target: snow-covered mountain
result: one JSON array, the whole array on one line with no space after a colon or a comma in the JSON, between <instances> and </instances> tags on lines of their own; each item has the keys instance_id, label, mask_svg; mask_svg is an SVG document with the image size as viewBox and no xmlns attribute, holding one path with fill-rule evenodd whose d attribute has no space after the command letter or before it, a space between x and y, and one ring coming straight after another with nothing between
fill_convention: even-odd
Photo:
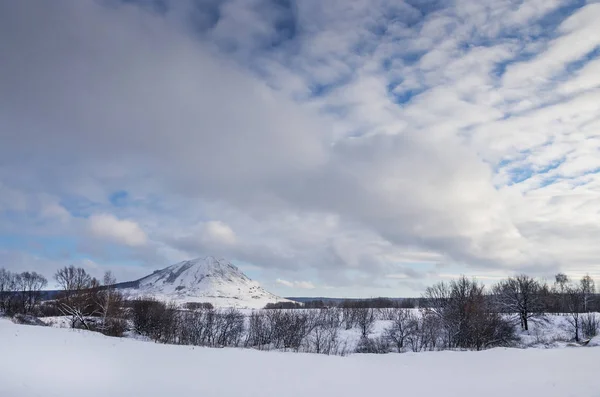
<instances>
[{"instance_id":1,"label":"snow-covered mountain","mask_svg":"<svg viewBox=\"0 0 600 397\"><path fill-rule=\"evenodd\" d=\"M262 308L267 304L286 300L266 291L256 282L250 279L235 266L224 260L219 260L212 257L184 261L155 272L134 282L126 283L125 294L131 298L140 297L152 297L165 301L173 301L180 304L187 302L208 302L217 307Z\"/></svg>"}]
</instances>

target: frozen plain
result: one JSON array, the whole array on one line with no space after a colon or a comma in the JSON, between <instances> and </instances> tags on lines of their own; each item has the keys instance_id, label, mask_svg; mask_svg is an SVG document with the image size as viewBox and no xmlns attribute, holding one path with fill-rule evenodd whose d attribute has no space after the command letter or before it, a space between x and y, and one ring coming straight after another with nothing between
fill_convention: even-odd
<instances>
[{"instance_id":1,"label":"frozen plain","mask_svg":"<svg viewBox=\"0 0 600 397\"><path fill-rule=\"evenodd\" d=\"M164 345L124 338L112 338L86 331L19 325L0 318L0 396L5 397L140 396L144 397L185 396L339 396L352 397L404 395L431 397L446 396L569 396L600 396L600 347L569 347L553 349L512 349L500 348L479 352L437 352L372 355L357 354L345 357L275 352L264 352L241 349L215 349L185 346Z\"/></svg>"}]
</instances>

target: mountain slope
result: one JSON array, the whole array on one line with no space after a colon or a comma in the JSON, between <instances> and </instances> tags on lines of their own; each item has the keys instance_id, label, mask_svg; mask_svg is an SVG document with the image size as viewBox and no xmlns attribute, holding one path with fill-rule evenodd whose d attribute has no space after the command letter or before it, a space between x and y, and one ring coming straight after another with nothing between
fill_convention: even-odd
<instances>
[{"instance_id":1,"label":"mountain slope","mask_svg":"<svg viewBox=\"0 0 600 397\"><path fill-rule=\"evenodd\" d=\"M173 301L180 304L187 302L208 302L218 307L263 308L266 304L285 300L266 291L256 282L250 279L235 266L226 261L208 257L181 262L155 272L134 282L128 283L124 291L130 298L141 297L153 297L160 300Z\"/></svg>"}]
</instances>

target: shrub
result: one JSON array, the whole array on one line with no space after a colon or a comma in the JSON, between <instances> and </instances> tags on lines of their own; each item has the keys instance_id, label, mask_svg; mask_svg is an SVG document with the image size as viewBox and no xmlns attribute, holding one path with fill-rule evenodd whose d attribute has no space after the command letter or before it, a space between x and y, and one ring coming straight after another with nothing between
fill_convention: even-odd
<instances>
[{"instance_id":1,"label":"shrub","mask_svg":"<svg viewBox=\"0 0 600 397\"><path fill-rule=\"evenodd\" d=\"M597 313L587 313L582 316L581 325L582 334L586 338L592 338L598 335L598 331L600 330L600 320L596 314Z\"/></svg>"},{"instance_id":2,"label":"shrub","mask_svg":"<svg viewBox=\"0 0 600 397\"><path fill-rule=\"evenodd\" d=\"M42 321L38 318L34 316L30 315L22 314L16 314L12 317L12 321L17 324L21 324L39 326L46 326L47 324Z\"/></svg>"},{"instance_id":3,"label":"shrub","mask_svg":"<svg viewBox=\"0 0 600 397\"><path fill-rule=\"evenodd\" d=\"M355 351L357 353L364 353L385 354L391 351L390 345L387 339L382 337L372 338L362 337L359 342Z\"/></svg>"},{"instance_id":4,"label":"shrub","mask_svg":"<svg viewBox=\"0 0 600 397\"><path fill-rule=\"evenodd\" d=\"M207 302L189 302L185 303L184 308L191 311L202 310L207 310L214 309L214 307L211 303Z\"/></svg>"}]
</instances>

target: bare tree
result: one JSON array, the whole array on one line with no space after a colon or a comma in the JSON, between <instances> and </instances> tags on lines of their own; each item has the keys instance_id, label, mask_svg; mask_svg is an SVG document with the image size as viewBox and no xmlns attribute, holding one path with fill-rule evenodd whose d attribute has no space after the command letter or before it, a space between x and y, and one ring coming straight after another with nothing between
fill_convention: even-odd
<instances>
[{"instance_id":1,"label":"bare tree","mask_svg":"<svg viewBox=\"0 0 600 397\"><path fill-rule=\"evenodd\" d=\"M100 326L100 331L111 336L117 336L122 333L125 327L121 318L122 312L123 296L115 287L116 279L110 271L106 271L103 278L103 285L95 288L95 291L91 291L93 301L97 307L97 310L102 318Z\"/></svg>"},{"instance_id":2,"label":"bare tree","mask_svg":"<svg viewBox=\"0 0 600 397\"><path fill-rule=\"evenodd\" d=\"M266 350L270 349L273 338L273 331L271 327L273 323L268 317L269 310L262 310L260 311L253 311L248 320L248 331L246 337L245 346L257 348L260 350ZM274 310L270 311L274 313Z\"/></svg>"},{"instance_id":3,"label":"bare tree","mask_svg":"<svg viewBox=\"0 0 600 397\"><path fill-rule=\"evenodd\" d=\"M214 324L215 326L215 346L230 346L237 347L241 340L244 330L245 317L240 311L234 308L230 308L223 311L217 312L216 320Z\"/></svg>"},{"instance_id":4,"label":"bare tree","mask_svg":"<svg viewBox=\"0 0 600 397\"><path fill-rule=\"evenodd\" d=\"M157 313L158 313L166 309L165 304L154 299L150 299L138 298L130 302L130 318L133 324L134 329L139 335L149 336L153 333L154 329L158 327Z\"/></svg>"},{"instance_id":5,"label":"bare tree","mask_svg":"<svg viewBox=\"0 0 600 397\"><path fill-rule=\"evenodd\" d=\"M32 312L35 307L39 304L41 297L41 291L47 284L46 278L35 272L29 272L27 271L15 276L15 288L18 292L19 311L24 314L28 314Z\"/></svg>"},{"instance_id":6,"label":"bare tree","mask_svg":"<svg viewBox=\"0 0 600 397\"><path fill-rule=\"evenodd\" d=\"M568 302L567 301L567 292L570 287L569 285L570 281L567 275L563 273L559 273L555 275L555 279L554 288L553 288L558 305L558 309L560 313L566 313L568 309L567 306Z\"/></svg>"},{"instance_id":7,"label":"bare tree","mask_svg":"<svg viewBox=\"0 0 600 397\"><path fill-rule=\"evenodd\" d=\"M569 279L567 275L563 273L559 273L555 275L555 284L559 290L559 291L564 292L568 289L570 280Z\"/></svg>"},{"instance_id":8,"label":"bare tree","mask_svg":"<svg viewBox=\"0 0 600 397\"><path fill-rule=\"evenodd\" d=\"M309 345L309 351L322 354L337 354L339 346L338 333L342 323L341 316L341 311L337 308L331 308L329 309L320 309L317 314L316 323L310 335Z\"/></svg>"},{"instance_id":9,"label":"bare tree","mask_svg":"<svg viewBox=\"0 0 600 397\"><path fill-rule=\"evenodd\" d=\"M317 312L308 310L299 310L281 309L275 310L265 309L264 325L258 322L250 326L259 326L263 327L264 342L268 340L271 347L277 349L291 349L298 351L306 341L307 336L311 333L316 325Z\"/></svg>"},{"instance_id":10,"label":"bare tree","mask_svg":"<svg viewBox=\"0 0 600 397\"><path fill-rule=\"evenodd\" d=\"M385 337L393 343L394 343L399 353L404 350L406 342L409 338L417 332L418 328L418 317L409 309L393 309L394 311L393 316L390 316L393 324L385 330Z\"/></svg>"},{"instance_id":11,"label":"bare tree","mask_svg":"<svg viewBox=\"0 0 600 397\"><path fill-rule=\"evenodd\" d=\"M439 340L442 339L442 335L444 332L439 317L426 309L422 309L414 330L407 338L408 345L413 352L416 352L428 350L436 350L439 344Z\"/></svg>"},{"instance_id":12,"label":"bare tree","mask_svg":"<svg viewBox=\"0 0 600 397\"><path fill-rule=\"evenodd\" d=\"M82 268L77 268L72 265L58 270L53 277L64 293L65 298L68 300L72 294L76 294L85 289L90 288L92 281L92 277Z\"/></svg>"},{"instance_id":13,"label":"bare tree","mask_svg":"<svg viewBox=\"0 0 600 397\"><path fill-rule=\"evenodd\" d=\"M443 345L450 348L463 347L465 336L466 326L468 322L468 317L467 306L470 295L478 294L481 287L462 276L458 280L454 280L449 283L441 282L426 289L424 296L427 316L431 321L435 320L438 324L439 328L444 331Z\"/></svg>"},{"instance_id":14,"label":"bare tree","mask_svg":"<svg viewBox=\"0 0 600 397\"><path fill-rule=\"evenodd\" d=\"M442 329L446 331L445 338L448 342L451 338L448 321L451 299L451 288L446 282L441 282L426 288L423 298L425 308L424 312L428 317L436 320Z\"/></svg>"},{"instance_id":15,"label":"bare tree","mask_svg":"<svg viewBox=\"0 0 600 397\"><path fill-rule=\"evenodd\" d=\"M141 335L149 337L157 342L166 343L175 343L176 341L180 323L176 305L172 303L168 304L154 299L149 299L139 298L132 301L130 313L132 323L135 331Z\"/></svg>"},{"instance_id":16,"label":"bare tree","mask_svg":"<svg viewBox=\"0 0 600 397\"><path fill-rule=\"evenodd\" d=\"M361 336L366 339L372 331L376 318L375 313L375 309L371 308L361 307L363 308L355 308L356 314L356 321L359 328L361 332Z\"/></svg>"},{"instance_id":17,"label":"bare tree","mask_svg":"<svg viewBox=\"0 0 600 397\"><path fill-rule=\"evenodd\" d=\"M489 297L485 293L484 286L463 276L447 284L441 283L428 288L424 296L425 307L423 311L427 322L423 322L422 327L429 327L440 330L442 335L440 342L432 334L429 343L432 344L441 343L441 348L471 348L480 349L495 345L506 345L512 340L512 328L501 316ZM422 332L429 331L424 328Z\"/></svg>"},{"instance_id":18,"label":"bare tree","mask_svg":"<svg viewBox=\"0 0 600 397\"><path fill-rule=\"evenodd\" d=\"M347 330L351 329L355 327L357 323L357 318L358 312L355 307L349 307L345 306L341 308L342 312L342 318L344 325L345 329Z\"/></svg>"},{"instance_id":19,"label":"bare tree","mask_svg":"<svg viewBox=\"0 0 600 397\"><path fill-rule=\"evenodd\" d=\"M543 317L544 313L545 305L540 293L542 289L540 283L526 275L520 275L515 277L511 277L506 280L501 282L494 287L494 298L499 311L516 317L522 329L527 331L529 328L529 321Z\"/></svg>"},{"instance_id":20,"label":"bare tree","mask_svg":"<svg viewBox=\"0 0 600 397\"><path fill-rule=\"evenodd\" d=\"M589 312L582 315L581 321L581 325L582 335L586 338L592 338L598 335L600 328L600 319L596 313Z\"/></svg>"},{"instance_id":21,"label":"bare tree","mask_svg":"<svg viewBox=\"0 0 600 397\"><path fill-rule=\"evenodd\" d=\"M16 275L13 273L1 267L0 272L0 311L11 315L15 308L15 296L14 292L16 291Z\"/></svg>"},{"instance_id":22,"label":"bare tree","mask_svg":"<svg viewBox=\"0 0 600 397\"><path fill-rule=\"evenodd\" d=\"M576 342L580 342L581 314L584 308L584 295L581 288L577 286L567 286L563 293L565 300L565 305L567 316L567 321L571 326L574 332L574 338Z\"/></svg>"},{"instance_id":23,"label":"bare tree","mask_svg":"<svg viewBox=\"0 0 600 397\"><path fill-rule=\"evenodd\" d=\"M469 347L479 350L493 346L508 346L514 341L515 335L514 324L503 318L501 314L497 312L493 301L487 296L481 293L472 297L467 307L468 317L468 322L466 340Z\"/></svg>"},{"instance_id":24,"label":"bare tree","mask_svg":"<svg viewBox=\"0 0 600 397\"><path fill-rule=\"evenodd\" d=\"M191 345L202 346L206 344L204 340L206 323L204 318L205 310L200 308L194 311L187 311L180 313L180 327L178 339L178 343L186 345Z\"/></svg>"},{"instance_id":25,"label":"bare tree","mask_svg":"<svg viewBox=\"0 0 600 397\"><path fill-rule=\"evenodd\" d=\"M47 280L41 275L35 272L31 272L13 273L4 269L0 269L0 309L6 313L11 315L16 313L29 314L37 307L41 299L41 291L47 284Z\"/></svg>"},{"instance_id":26,"label":"bare tree","mask_svg":"<svg viewBox=\"0 0 600 397\"><path fill-rule=\"evenodd\" d=\"M94 279L82 268L76 268L72 265L58 270L54 276L57 283L61 288L62 292L58 299L57 304L58 309L65 315L71 317L71 327L75 328L78 323L87 329L91 329L85 317L100 313L93 298L94 290L99 287L99 283Z\"/></svg>"},{"instance_id":27,"label":"bare tree","mask_svg":"<svg viewBox=\"0 0 600 397\"><path fill-rule=\"evenodd\" d=\"M580 288L583 295L583 310L586 312L590 311L590 305L592 301L595 294L595 283L593 279L587 273L580 281Z\"/></svg>"}]
</instances>

